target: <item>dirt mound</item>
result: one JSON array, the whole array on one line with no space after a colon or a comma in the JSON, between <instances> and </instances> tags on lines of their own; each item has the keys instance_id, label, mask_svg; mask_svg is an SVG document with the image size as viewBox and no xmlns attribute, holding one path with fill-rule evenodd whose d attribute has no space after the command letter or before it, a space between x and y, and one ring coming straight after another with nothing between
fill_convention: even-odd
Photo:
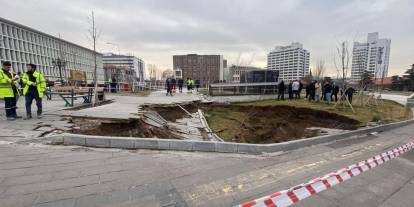
<instances>
[{"instance_id":1,"label":"dirt mound","mask_svg":"<svg viewBox=\"0 0 414 207\"><path fill-rule=\"evenodd\" d=\"M210 126L214 132L227 141L249 143L275 143L308 137L316 136L318 134L310 133L306 129L312 127L318 127L339 129L352 130L357 128L360 122L346 117L324 111L314 110L306 108L300 108L288 106L256 106L222 105L215 107L209 107L204 109L208 115L207 118Z\"/></svg>"}]
</instances>

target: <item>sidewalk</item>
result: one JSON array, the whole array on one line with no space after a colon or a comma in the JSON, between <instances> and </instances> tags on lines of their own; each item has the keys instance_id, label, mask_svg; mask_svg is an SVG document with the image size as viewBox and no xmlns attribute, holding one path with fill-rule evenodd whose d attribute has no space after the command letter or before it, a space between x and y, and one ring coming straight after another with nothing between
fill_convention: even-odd
<instances>
[{"instance_id":1,"label":"sidewalk","mask_svg":"<svg viewBox=\"0 0 414 207\"><path fill-rule=\"evenodd\" d=\"M227 207L284 189L349 165L411 140L414 124L399 129L360 139L323 144L287 152L257 156L216 153L156 151L143 150L133 151L110 149L100 149L77 147L11 144L0 142L0 206L37 206L147 206L223 206ZM390 206L409 205L413 202L413 195L414 152L410 151L406 154L319 194L298 203L297 206Z\"/></svg>"},{"instance_id":2,"label":"sidewalk","mask_svg":"<svg viewBox=\"0 0 414 207\"><path fill-rule=\"evenodd\" d=\"M150 95L146 97L128 96L123 95L121 96L112 93L108 93L105 98L114 100L115 102L92 108L89 108L77 111L68 111L65 115L75 116L82 117L105 118L110 119L128 119L139 118L139 111L142 105L149 104L168 104L190 102L195 101L199 101L200 97L195 93L188 94L186 91L182 93L175 94L174 96L166 96L164 91L153 91Z\"/></svg>"}]
</instances>

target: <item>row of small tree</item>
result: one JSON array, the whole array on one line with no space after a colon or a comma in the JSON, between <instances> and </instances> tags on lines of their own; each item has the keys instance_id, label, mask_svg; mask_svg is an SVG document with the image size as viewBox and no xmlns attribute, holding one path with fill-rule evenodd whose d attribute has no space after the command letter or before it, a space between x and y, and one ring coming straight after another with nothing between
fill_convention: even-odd
<instances>
[{"instance_id":1,"label":"row of small tree","mask_svg":"<svg viewBox=\"0 0 414 207\"><path fill-rule=\"evenodd\" d=\"M391 90L402 91L404 90L409 91L414 91L414 64L412 64L410 68L406 70L405 75L401 76L403 77L396 75L397 76L392 76L392 82L390 88Z\"/></svg>"}]
</instances>

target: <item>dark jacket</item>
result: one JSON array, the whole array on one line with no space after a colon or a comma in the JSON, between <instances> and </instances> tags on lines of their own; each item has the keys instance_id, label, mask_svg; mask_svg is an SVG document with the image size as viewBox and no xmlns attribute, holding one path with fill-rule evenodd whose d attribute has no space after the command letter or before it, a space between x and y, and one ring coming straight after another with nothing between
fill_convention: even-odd
<instances>
[{"instance_id":1,"label":"dark jacket","mask_svg":"<svg viewBox=\"0 0 414 207\"><path fill-rule=\"evenodd\" d=\"M332 93L332 90L333 88L331 84L327 83L326 85L325 83L324 89L324 93Z\"/></svg>"},{"instance_id":2,"label":"dark jacket","mask_svg":"<svg viewBox=\"0 0 414 207\"><path fill-rule=\"evenodd\" d=\"M354 94L352 93L355 93L355 89L351 87L350 87L346 89L345 94L349 96Z\"/></svg>"},{"instance_id":3,"label":"dark jacket","mask_svg":"<svg viewBox=\"0 0 414 207\"><path fill-rule=\"evenodd\" d=\"M278 84L278 88L279 92L284 92L285 90L285 85L283 81L282 81Z\"/></svg>"},{"instance_id":4,"label":"dark jacket","mask_svg":"<svg viewBox=\"0 0 414 207\"><path fill-rule=\"evenodd\" d=\"M172 87L171 80L172 79L167 79L165 85L167 89Z\"/></svg>"},{"instance_id":5,"label":"dark jacket","mask_svg":"<svg viewBox=\"0 0 414 207\"><path fill-rule=\"evenodd\" d=\"M333 94L338 94L339 92L339 86L337 85L336 84L333 88Z\"/></svg>"},{"instance_id":6,"label":"dark jacket","mask_svg":"<svg viewBox=\"0 0 414 207\"><path fill-rule=\"evenodd\" d=\"M182 86L184 82L183 83L183 79L179 78L181 79L178 79L178 85Z\"/></svg>"}]
</instances>

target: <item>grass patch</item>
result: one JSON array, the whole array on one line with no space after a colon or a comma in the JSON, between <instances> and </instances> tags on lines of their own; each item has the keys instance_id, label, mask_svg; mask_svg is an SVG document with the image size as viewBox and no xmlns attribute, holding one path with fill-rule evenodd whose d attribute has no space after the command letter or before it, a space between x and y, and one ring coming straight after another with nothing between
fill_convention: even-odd
<instances>
[{"instance_id":1,"label":"grass patch","mask_svg":"<svg viewBox=\"0 0 414 207\"><path fill-rule=\"evenodd\" d=\"M113 93L114 95L125 96L130 96L145 97L150 95L152 91L148 90L143 90L145 91L133 92L123 92Z\"/></svg>"},{"instance_id":2,"label":"grass patch","mask_svg":"<svg viewBox=\"0 0 414 207\"><path fill-rule=\"evenodd\" d=\"M315 102L310 102L303 100L294 101L284 100L286 101L267 100L251 102L243 102L234 104L234 105L255 106L291 106L303 108L308 108L316 110L321 110L345 116L360 121L362 126L369 122L374 121L382 121L386 123L395 122L411 119L413 118L413 114L411 110L402 105L390 100L380 100L377 105L372 105L374 104L364 106L360 104L360 100L354 100L353 106L355 114L348 105L343 106L338 104L335 108L333 104L329 105L322 102L317 103ZM364 100L368 99L365 96Z\"/></svg>"},{"instance_id":3,"label":"grass patch","mask_svg":"<svg viewBox=\"0 0 414 207\"><path fill-rule=\"evenodd\" d=\"M275 143L310 137L317 136L319 132L309 128L316 127L328 128L342 130L353 130L363 126L366 126L368 122L376 122L380 121L386 123L401 121L410 119L414 116L411 110L393 101L385 100L380 100L378 105L370 105L364 106L360 104L355 99L354 108L354 113L349 106L337 105L335 108L333 104L329 105L322 102L317 103L304 100L292 101L261 100L261 101L235 103L228 105L217 105L204 108L209 126L213 131L226 141L232 142L251 143Z\"/></svg>"}]
</instances>

